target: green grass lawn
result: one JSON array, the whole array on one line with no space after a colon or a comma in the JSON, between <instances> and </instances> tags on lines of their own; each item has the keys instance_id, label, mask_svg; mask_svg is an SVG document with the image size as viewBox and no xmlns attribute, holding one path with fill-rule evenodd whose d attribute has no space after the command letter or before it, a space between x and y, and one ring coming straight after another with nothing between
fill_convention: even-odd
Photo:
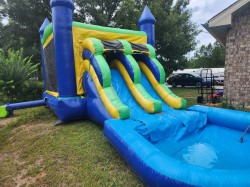
<instances>
[{"instance_id":1,"label":"green grass lawn","mask_svg":"<svg viewBox=\"0 0 250 187\"><path fill-rule=\"evenodd\" d=\"M0 182L1 186L16 186L17 184L25 186L143 186L143 184L119 154L103 136L103 131L102 127L97 125L90 121L86 120L69 123L55 127L50 125L57 121L56 117L47 109L43 107L28 109L16 112L16 117L0 121ZM6 120L12 121L6 125Z\"/></svg>"},{"instance_id":2,"label":"green grass lawn","mask_svg":"<svg viewBox=\"0 0 250 187\"><path fill-rule=\"evenodd\" d=\"M185 88L178 87L174 88L170 88L171 90L174 94L187 100L187 107L192 106L197 104L197 97L199 94L198 95L198 90L195 88Z\"/></svg>"},{"instance_id":3,"label":"green grass lawn","mask_svg":"<svg viewBox=\"0 0 250 187\"><path fill-rule=\"evenodd\" d=\"M33 186L129 186L143 186L143 184L133 171L118 153L103 136L103 128L90 121L86 120L68 123L64 125L60 125L56 127L50 126L58 120L51 111L43 107L21 110L15 112L15 117L0 120L0 186ZM177 95L183 97L188 100L190 106L196 104L197 90L193 89L173 88L172 91Z\"/></svg>"}]
</instances>

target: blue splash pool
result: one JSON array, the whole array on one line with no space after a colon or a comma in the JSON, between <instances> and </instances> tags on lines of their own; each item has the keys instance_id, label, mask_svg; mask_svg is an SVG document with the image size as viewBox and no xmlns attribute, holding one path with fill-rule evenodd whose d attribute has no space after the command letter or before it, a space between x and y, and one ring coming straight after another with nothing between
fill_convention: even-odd
<instances>
[{"instance_id":1,"label":"blue splash pool","mask_svg":"<svg viewBox=\"0 0 250 187\"><path fill-rule=\"evenodd\" d=\"M130 107L131 113L130 119L124 120L105 120L104 135L132 167L141 179L149 186L188 186L229 187L237 186L245 187L250 186L250 137L249 133L246 134L243 143L240 143L240 138L250 123L250 114L246 112L237 111L201 106L195 106L191 107L186 110L175 110L166 105L163 105L163 112L156 114L149 114L142 110L130 94L125 84L120 77L118 72L112 70L112 84L118 96ZM143 85L154 98L161 100L143 75L142 80Z\"/></svg>"},{"instance_id":2,"label":"blue splash pool","mask_svg":"<svg viewBox=\"0 0 250 187\"><path fill-rule=\"evenodd\" d=\"M180 140L168 139L155 143L154 142L154 146L165 154L170 156L185 163L205 168L211 169L230 170L246 169L250 168L250 153L249 149L250 135L246 134L244 143L240 143L239 140L243 132L232 129L227 128L214 125L207 125L206 128L200 131Z\"/></svg>"}]
</instances>

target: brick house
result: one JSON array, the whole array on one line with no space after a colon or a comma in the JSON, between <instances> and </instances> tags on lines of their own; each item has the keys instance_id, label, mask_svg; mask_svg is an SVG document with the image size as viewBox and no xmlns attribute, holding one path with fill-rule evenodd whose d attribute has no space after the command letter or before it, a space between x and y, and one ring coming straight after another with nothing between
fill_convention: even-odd
<instances>
[{"instance_id":1,"label":"brick house","mask_svg":"<svg viewBox=\"0 0 250 187\"><path fill-rule=\"evenodd\" d=\"M243 108L250 108L250 0L239 0L212 18L205 24L203 25L212 36L220 43L226 48L225 69L224 92L224 99L226 104L233 107L238 109Z\"/></svg>"}]
</instances>

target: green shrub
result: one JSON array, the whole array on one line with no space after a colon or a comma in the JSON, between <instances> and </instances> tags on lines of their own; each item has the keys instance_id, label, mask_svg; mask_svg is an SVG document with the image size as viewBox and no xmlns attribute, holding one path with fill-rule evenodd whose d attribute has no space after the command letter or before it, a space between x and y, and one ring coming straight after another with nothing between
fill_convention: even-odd
<instances>
[{"instance_id":1,"label":"green shrub","mask_svg":"<svg viewBox=\"0 0 250 187\"><path fill-rule=\"evenodd\" d=\"M43 82L40 82L36 80L28 80L30 81L25 81L22 88L20 93L18 95L19 100L24 101L29 101L34 100L41 99L43 90L44 90L44 86Z\"/></svg>"},{"instance_id":2,"label":"green shrub","mask_svg":"<svg viewBox=\"0 0 250 187\"><path fill-rule=\"evenodd\" d=\"M14 102L19 101L22 99L18 97L20 93L25 86L25 82L32 78L37 69L38 64L32 64L31 59L33 57L26 57L26 59L23 55L23 49L16 51L10 49L6 52L0 49L0 91L1 95L0 96L0 100L2 100L2 102Z\"/></svg>"}]
</instances>

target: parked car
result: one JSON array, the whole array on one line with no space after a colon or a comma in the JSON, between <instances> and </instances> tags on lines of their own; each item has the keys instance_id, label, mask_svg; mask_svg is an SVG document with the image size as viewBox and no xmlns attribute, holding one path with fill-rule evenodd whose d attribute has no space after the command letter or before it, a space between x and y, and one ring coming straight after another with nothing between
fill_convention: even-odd
<instances>
[{"instance_id":1,"label":"parked car","mask_svg":"<svg viewBox=\"0 0 250 187\"><path fill-rule=\"evenodd\" d=\"M211 85L211 81L201 78L199 75L190 73L179 73L181 74L176 74L167 78L167 83L171 85L173 86L171 87L177 87L175 86L181 85L182 87L187 86L193 86L200 87L201 85L202 84L206 86L210 86Z\"/></svg>"},{"instance_id":2,"label":"parked car","mask_svg":"<svg viewBox=\"0 0 250 187\"><path fill-rule=\"evenodd\" d=\"M224 75L214 75L214 78L216 82L216 85L224 85Z\"/></svg>"}]
</instances>

